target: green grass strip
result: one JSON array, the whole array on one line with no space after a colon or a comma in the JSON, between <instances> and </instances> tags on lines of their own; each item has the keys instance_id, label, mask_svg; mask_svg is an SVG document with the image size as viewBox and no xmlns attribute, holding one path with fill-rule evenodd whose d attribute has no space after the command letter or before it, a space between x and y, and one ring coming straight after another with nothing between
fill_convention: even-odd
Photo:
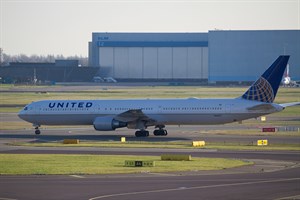
<instances>
[{"instance_id":1,"label":"green grass strip","mask_svg":"<svg viewBox=\"0 0 300 200\"><path fill-rule=\"evenodd\" d=\"M165 172L188 171L213 170L219 170L253 164L254 163L234 159L212 158L192 158L192 161L161 161L159 156L144 156L96 155L75 155L53 154L0 154L0 161L1 165L0 172L1 175L56 175L54 174L63 175L70 175L77 174L75 175L94 174L112 174L127 173L156 172ZM155 167L124 167L125 160L155 161Z\"/></svg>"}]
</instances>

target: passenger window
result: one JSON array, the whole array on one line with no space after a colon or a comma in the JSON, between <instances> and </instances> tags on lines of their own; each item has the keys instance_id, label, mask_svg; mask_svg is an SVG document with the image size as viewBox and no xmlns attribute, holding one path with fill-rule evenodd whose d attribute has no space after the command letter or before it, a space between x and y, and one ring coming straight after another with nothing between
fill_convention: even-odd
<instances>
[{"instance_id":1,"label":"passenger window","mask_svg":"<svg viewBox=\"0 0 300 200\"><path fill-rule=\"evenodd\" d=\"M28 110L28 107L25 107L24 109L25 111Z\"/></svg>"}]
</instances>

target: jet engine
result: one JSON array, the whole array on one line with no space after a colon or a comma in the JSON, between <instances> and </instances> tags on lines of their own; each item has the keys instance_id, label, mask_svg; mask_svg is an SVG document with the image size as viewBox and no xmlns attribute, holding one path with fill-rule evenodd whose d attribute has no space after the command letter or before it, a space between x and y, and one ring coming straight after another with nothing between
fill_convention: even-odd
<instances>
[{"instance_id":1,"label":"jet engine","mask_svg":"<svg viewBox=\"0 0 300 200\"><path fill-rule=\"evenodd\" d=\"M122 122L115 120L112 116L108 116L106 117L99 117L95 118L94 122L93 123L95 130L100 131L111 131L117 129L115 128L120 128L128 126L126 122Z\"/></svg>"},{"instance_id":2,"label":"jet engine","mask_svg":"<svg viewBox=\"0 0 300 200\"><path fill-rule=\"evenodd\" d=\"M284 84L287 85L291 83L291 78L289 77L285 77L283 81Z\"/></svg>"}]
</instances>

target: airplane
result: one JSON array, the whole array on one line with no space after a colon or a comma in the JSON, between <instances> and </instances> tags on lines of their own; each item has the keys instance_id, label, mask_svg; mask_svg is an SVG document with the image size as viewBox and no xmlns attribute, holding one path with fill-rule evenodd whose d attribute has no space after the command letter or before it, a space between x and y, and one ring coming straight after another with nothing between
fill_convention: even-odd
<instances>
[{"instance_id":1,"label":"airplane","mask_svg":"<svg viewBox=\"0 0 300 200\"><path fill-rule=\"evenodd\" d=\"M289 64L287 64L286 71L284 75L284 77L282 81L283 86L286 87L299 87L299 83L298 85L297 82L292 80L290 76L289 75Z\"/></svg>"},{"instance_id":2,"label":"airplane","mask_svg":"<svg viewBox=\"0 0 300 200\"><path fill-rule=\"evenodd\" d=\"M278 57L274 62L250 87L242 96L230 99L201 99L197 98L175 99L139 99L117 100L44 100L31 103L19 112L18 116L22 119L33 124L35 128L35 134L40 134L39 126L44 125L93 125L95 130L100 131L112 131L118 128L126 127L130 129L138 129L135 133L135 137L145 137L149 136L148 127L155 125L154 136L166 136L168 133L164 126L169 125L212 125L236 122L269 114L282 111L287 107L300 105L300 102L296 102L280 104L273 103L275 98L290 56L283 55Z\"/></svg>"}]
</instances>

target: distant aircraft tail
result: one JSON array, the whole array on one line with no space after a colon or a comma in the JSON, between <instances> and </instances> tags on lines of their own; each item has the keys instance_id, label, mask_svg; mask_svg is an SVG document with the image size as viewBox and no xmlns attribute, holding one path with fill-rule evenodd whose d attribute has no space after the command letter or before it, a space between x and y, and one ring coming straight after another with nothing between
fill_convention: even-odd
<instances>
[{"instance_id":1,"label":"distant aircraft tail","mask_svg":"<svg viewBox=\"0 0 300 200\"><path fill-rule=\"evenodd\" d=\"M289 77L289 64L287 64L285 75L285 77Z\"/></svg>"},{"instance_id":2,"label":"distant aircraft tail","mask_svg":"<svg viewBox=\"0 0 300 200\"><path fill-rule=\"evenodd\" d=\"M289 59L289 56L282 55L284 56L279 56L276 60L263 74L257 81L252 84L252 85L242 96L243 99L259 101L268 103L272 103L274 100L278 90L281 81L286 67Z\"/></svg>"}]
</instances>

